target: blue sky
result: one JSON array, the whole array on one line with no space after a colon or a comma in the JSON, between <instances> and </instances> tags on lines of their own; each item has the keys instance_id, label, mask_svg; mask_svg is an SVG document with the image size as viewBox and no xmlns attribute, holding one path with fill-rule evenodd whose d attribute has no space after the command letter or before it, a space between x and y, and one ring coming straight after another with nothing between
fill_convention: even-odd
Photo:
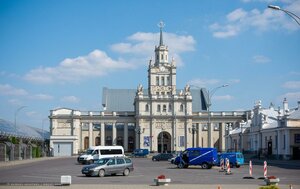
<instances>
[{"instance_id":1,"label":"blue sky","mask_svg":"<svg viewBox=\"0 0 300 189\"><path fill-rule=\"evenodd\" d=\"M136 0L126 1L117 0L105 1L37 0L0 0L0 104L0 118L13 121L16 110L23 106L27 106L17 113L17 122L41 128L51 109L64 107L86 111L102 111L101 96L103 87L128 89L135 89L140 83L147 89L147 67L149 59L154 56L154 47L159 41L159 29L157 25L161 20L165 22L164 35L164 43L169 46L169 57L174 57L177 64L177 88L182 90L187 83L210 89L225 84L230 86L217 90L212 99L212 109L217 111L226 110L251 110L256 100L262 100L263 107L268 107L271 102L276 106L282 106L282 101L286 96L290 107L296 107L300 97L300 26L283 12L267 9L268 4L274 4L300 15L300 0L234 0L220 1L216 0L188 1L140 1Z\"/></svg>"}]
</instances>

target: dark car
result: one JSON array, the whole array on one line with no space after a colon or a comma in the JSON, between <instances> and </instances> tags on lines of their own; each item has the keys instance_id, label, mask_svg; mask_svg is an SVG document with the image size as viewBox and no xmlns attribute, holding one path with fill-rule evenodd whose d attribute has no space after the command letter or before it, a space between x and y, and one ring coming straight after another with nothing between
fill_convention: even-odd
<instances>
[{"instance_id":1,"label":"dark car","mask_svg":"<svg viewBox=\"0 0 300 189\"><path fill-rule=\"evenodd\" d=\"M110 175L123 174L124 176L128 176L130 172L131 172L134 170L132 161L128 158L116 157L114 158L103 158L98 160L93 164L82 168L82 174L84 174L87 176L95 176L104 177L104 176L109 174Z\"/></svg>"},{"instance_id":2,"label":"dark car","mask_svg":"<svg viewBox=\"0 0 300 189\"><path fill-rule=\"evenodd\" d=\"M172 158L175 156L173 154L169 153L162 153L158 154L152 157L152 161L167 161L167 160Z\"/></svg>"}]
</instances>

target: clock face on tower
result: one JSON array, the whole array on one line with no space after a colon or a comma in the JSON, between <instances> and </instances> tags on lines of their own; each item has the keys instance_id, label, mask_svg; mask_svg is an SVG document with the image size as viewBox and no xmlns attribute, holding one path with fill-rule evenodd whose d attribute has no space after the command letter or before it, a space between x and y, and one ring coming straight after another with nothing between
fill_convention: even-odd
<instances>
[{"instance_id":1,"label":"clock face on tower","mask_svg":"<svg viewBox=\"0 0 300 189\"><path fill-rule=\"evenodd\" d=\"M163 66L162 65L159 69L161 70L159 71L165 71L165 67Z\"/></svg>"}]
</instances>

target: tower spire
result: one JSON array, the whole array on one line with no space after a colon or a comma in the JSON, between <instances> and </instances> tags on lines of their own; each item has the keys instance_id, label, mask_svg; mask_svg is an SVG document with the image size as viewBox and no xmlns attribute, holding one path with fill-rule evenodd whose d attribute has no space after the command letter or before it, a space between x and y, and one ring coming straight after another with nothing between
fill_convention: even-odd
<instances>
[{"instance_id":1,"label":"tower spire","mask_svg":"<svg viewBox=\"0 0 300 189\"><path fill-rule=\"evenodd\" d=\"M159 46L163 46L163 40L162 29L165 25L163 21L159 21L161 22L157 25L160 27L160 41Z\"/></svg>"}]
</instances>

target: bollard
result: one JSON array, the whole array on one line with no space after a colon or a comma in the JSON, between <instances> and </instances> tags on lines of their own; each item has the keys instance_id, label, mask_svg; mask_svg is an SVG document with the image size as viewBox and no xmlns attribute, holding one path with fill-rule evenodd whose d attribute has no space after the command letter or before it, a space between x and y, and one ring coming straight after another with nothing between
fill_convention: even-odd
<instances>
[{"instance_id":1,"label":"bollard","mask_svg":"<svg viewBox=\"0 0 300 189\"><path fill-rule=\"evenodd\" d=\"M267 177L267 163L268 162L264 161L264 168L263 177L259 177L258 179L266 179Z\"/></svg>"},{"instance_id":2,"label":"bollard","mask_svg":"<svg viewBox=\"0 0 300 189\"><path fill-rule=\"evenodd\" d=\"M249 164L249 176L243 177L245 179L254 179L254 177L252 175L252 162L250 159Z\"/></svg>"},{"instance_id":3,"label":"bollard","mask_svg":"<svg viewBox=\"0 0 300 189\"><path fill-rule=\"evenodd\" d=\"M219 172L224 172L225 169L223 168L225 167L224 165L224 161L223 157L220 161L220 168Z\"/></svg>"},{"instance_id":4,"label":"bollard","mask_svg":"<svg viewBox=\"0 0 300 189\"><path fill-rule=\"evenodd\" d=\"M221 186L218 186L218 189L221 189Z\"/></svg>"},{"instance_id":5,"label":"bollard","mask_svg":"<svg viewBox=\"0 0 300 189\"><path fill-rule=\"evenodd\" d=\"M226 171L226 175L231 175L232 173L231 174L230 162L228 158L226 158L226 169L227 167Z\"/></svg>"},{"instance_id":6,"label":"bollard","mask_svg":"<svg viewBox=\"0 0 300 189\"><path fill-rule=\"evenodd\" d=\"M293 187L291 183L289 186L289 189L293 189Z\"/></svg>"}]
</instances>

